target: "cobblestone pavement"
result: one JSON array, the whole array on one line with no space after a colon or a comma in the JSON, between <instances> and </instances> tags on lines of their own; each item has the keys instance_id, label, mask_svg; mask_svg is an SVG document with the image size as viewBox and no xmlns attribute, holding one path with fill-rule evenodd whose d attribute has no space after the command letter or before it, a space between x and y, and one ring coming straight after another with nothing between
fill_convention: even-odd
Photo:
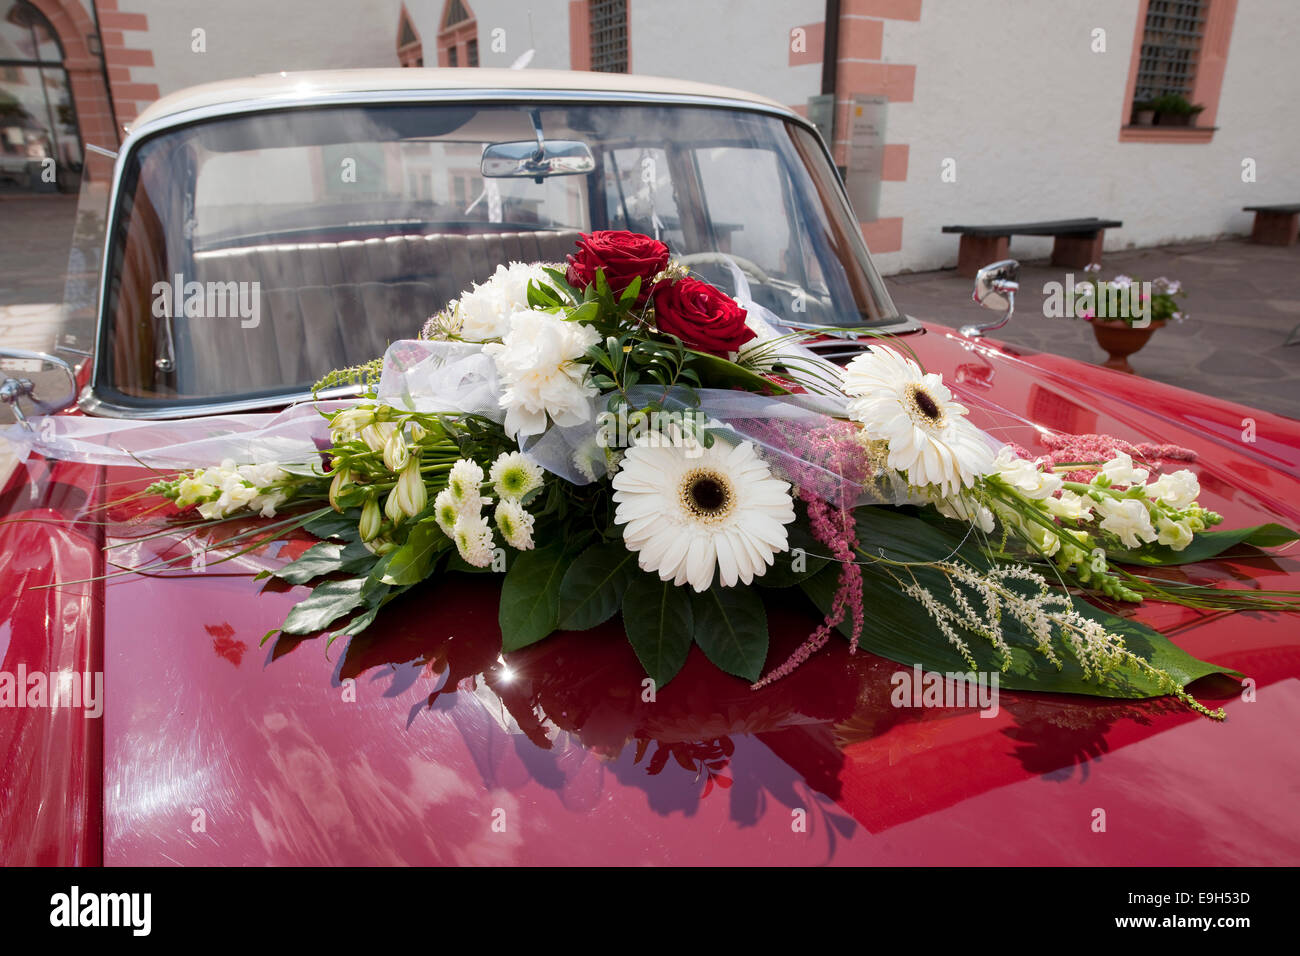
<instances>
[{"instance_id":1,"label":"cobblestone pavement","mask_svg":"<svg viewBox=\"0 0 1300 956\"><path fill-rule=\"evenodd\" d=\"M1240 239L1106 253L1100 276L1107 280L1120 273L1147 280L1162 276L1181 281L1187 294L1178 300L1189 317L1182 323L1171 323L1156 332L1144 348L1128 359L1137 375L1300 419L1300 251L1300 247L1259 246ZM1106 353L1095 343L1089 322L1045 316L1045 283L1065 281L1066 269L1036 262L1023 264L1015 314L1007 326L989 335L1020 347L1059 354L1091 363L1104 361ZM980 309L969 299L973 283L952 270L891 276L886 281L899 311L951 327L991 320L995 315ZM1294 329L1296 345L1284 345Z\"/></svg>"}]
</instances>

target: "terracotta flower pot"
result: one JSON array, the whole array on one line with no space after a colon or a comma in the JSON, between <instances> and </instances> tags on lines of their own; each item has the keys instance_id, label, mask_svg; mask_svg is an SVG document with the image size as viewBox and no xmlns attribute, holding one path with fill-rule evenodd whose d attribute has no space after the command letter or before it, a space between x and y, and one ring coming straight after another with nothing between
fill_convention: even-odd
<instances>
[{"instance_id":1,"label":"terracotta flower pot","mask_svg":"<svg viewBox=\"0 0 1300 956\"><path fill-rule=\"evenodd\" d=\"M1152 321L1146 328L1134 328L1121 321L1105 321L1095 320L1091 323L1097 343L1108 353L1109 358L1102 364L1106 367L1130 374L1136 374L1128 362L1128 356L1140 350L1147 342L1156 330L1164 326L1167 320Z\"/></svg>"}]
</instances>

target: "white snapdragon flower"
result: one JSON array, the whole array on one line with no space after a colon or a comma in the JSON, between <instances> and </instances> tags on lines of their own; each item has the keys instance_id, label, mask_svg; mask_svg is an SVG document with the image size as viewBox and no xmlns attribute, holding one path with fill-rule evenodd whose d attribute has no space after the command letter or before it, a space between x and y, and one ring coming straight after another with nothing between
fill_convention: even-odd
<instances>
[{"instance_id":1,"label":"white snapdragon flower","mask_svg":"<svg viewBox=\"0 0 1300 956\"><path fill-rule=\"evenodd\" d=\"M1068 490L1061 490L1059 497L1049 497L1045 499L1045 504L1051 514L1055 517L1068 520L1088 520L1092 515L1092 509L1087 498Z\"/></svg>"},{"instance_id":2,"label":"white snapdragon flower","mask_svg":"<svg viewBox=\"0 0 1300 956\"><path fill-rule=\"evenodd\" d=\"M1157 540L1160 544L1169 546L1173 551L1182 551L1192 543L1194 536L1192 529L1186 521L1175 521L1161 516L1157 521L1158 536Z\"/></svg>"},{"instance_id":3,"label":"white snapdragon flower","mask_svg":"<svg viewBox=\"0 0 1300 956\"><path fill-rule=\"evenodd\" d=\"M1163 475L1147 486L1146 493L1149 497L1158 499L1175 510L1181 510L1193 504L1200 493L1199 482L1195 474L1188 470L1185 469Z\"/></svg>"},{"instance_id":4,"label":"white snapdragon flower","mask_svg":"<svg viewBox=\"0 0 1300 956\"><path fill-rule=\"evenodd\" d=\"M1022 493L1025 497L1038 500L1048 499L1063 486L1063 480L1054 473L1042 470L1033 462L1016 456L1009 446L1004 446L999 452L994 464L1000 477L1008 484Z\"/></svg>"},{"instance_id":5,"label":"white snapdragon flower","mask_svg":"<svg viewBox=\"0 0 1300 956\"><path fill-rule=\"evenodd\" d=\"M551 313L534 311L513 313L502 342L485 345L483 351L492 356L504 387L499 403L506 411L504 429L511 438L540 434L546 430L548 417L558 426L580 425L591 419L591 400L599 391L586 381L586 367L576 361L601 338L595 329Z\"/></svg>"},{"instance_id":6,"label":"white snapdragon flower","mask_svg":"<svg viewBox=\"0 0 1300 956\"><path fill-rule=\"evenodd\" d=\"M512 262L508 265L498 265L493 275L485 283L477 284L451 306L452 312L459 336L465 340L479 342L502 338L508 333L510 316L529 309L527 292L530 281L551 282L542 265Z\"/></svg>"},{"instance_id":7,"label":"white snapdragon flower","mask_svg":"<svg viewBox=\"0 0 1300 956\"><path fill-rule=\"evenodd\" d=\"M1136 499L1115 499L1107 497L1097 504L1097 510L1104 516L1099 525L1102 529L1116 534L1128 549L1139 549L1144 542L1148 543L1156 540L1158 536L1152 525L1147 505L1143 501Z\"/></svg>"},{"instance_id":8,"label":"white snapdragon flower","mask_svg":"<svg viewBox=\"0 0 1300 956\"><path fill-rule=\"evenodd\" d=\"M1149 474L1148 470L1140 468L1134 466L1131 457L1128 453L1118 452L1114 458L1104 463L1100 473L1105 475L1111 486L1118 485L1139 485L1144 484Z\"/></svg>"}]
</instances>

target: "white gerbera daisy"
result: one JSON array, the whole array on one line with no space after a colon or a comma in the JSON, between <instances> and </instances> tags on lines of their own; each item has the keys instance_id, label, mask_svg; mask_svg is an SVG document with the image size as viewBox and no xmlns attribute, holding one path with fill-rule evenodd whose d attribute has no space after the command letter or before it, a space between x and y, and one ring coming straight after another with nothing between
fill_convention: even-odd
<instances>
[{"instance_id":1,"label":"white gerbera daisy","mask_svg":"<svg viewBox=\"0 0 1300 956\"><path fill-rule=\"evenodd\" d=\"M449 474L447 490L451 492L451 496L455 501L460 512L477 514L482 505L481 487L484 481L483 468L471 459L460 459L453 464Z\"/></svg>"},{"instance_id":2,"label":"white gerbera daisy","mask_svg":"<svg viewBox=\"0 0 1300 956\"><path fill-rule=\"evenodd\" d=\"M526 510L515 500L507 500L500 501L495 510L496 524L506 542L511 546L522 551L534 549L532 531L535 519L533 515Z\"/></svg>"},{"instance_id":3,"label":"white gerbera daisy","mask_svg":"<svg viewBox=\"0 0 1300 956\"><path fill-rule=\"evenodd\" d=\"M519 452L508 452L499 456L490 468L489 478L500 499L517 501L543 484L543 476L542 469Z\"/></svg>"},{"instance_id":4,"label":"white gerbera daisy","mask_svg":"<svg viewBox=\"0 0 1300 956\"><path fill-rule=\"evenodd\" d=\"M638 554L639 567L679 586L688 582L699 593L711 587L716 567L720 585L731 587L740 581L746 584L764 574L776 555L788 549L787 525L796 518L788 483L772 477L770 470L748 441L732 446L720 440L705 449L673 428L668 434L645 435L627 452L614 479L615 523L623 526L626 547Z\"/></svg>"},{"instance_id":5,"label":"white gerbera daisy","mask_svg":"<svg viewBox=\"0 0 1300 956\"><path fill-rule=\"evenodd\" d=\"M945 496L955 495L962 487L973 487L976 478L993 470L994 452L982 433L966 420L967 408L954 401L938 373L923 373L916 363L883 346L874 345L843 369L843 389L853 399L847 407L851 418L862 423L869 439L888 441L888 468L905 472L911 486L934 486Z\"/></svg>"},{"instance_id":6,"label":"white gerbera daisy","mask_svg":"<svg viewBox=\"0 0 1300 956\"><path fill-rule=\"evenodd\" d=\"M461 557L469 564L476 567L487 567L492 561L494 546L492 531L486 518L480 514L471 515L461 514L454 523L452 536Z\"/></svg>"}]
</instances>

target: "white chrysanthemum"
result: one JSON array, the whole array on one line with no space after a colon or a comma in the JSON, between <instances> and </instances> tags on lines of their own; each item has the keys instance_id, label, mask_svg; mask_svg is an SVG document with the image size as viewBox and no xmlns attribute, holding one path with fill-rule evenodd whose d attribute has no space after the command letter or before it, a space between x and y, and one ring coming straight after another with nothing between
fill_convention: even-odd
<instances>
[{"instance_id":1,"label":"white chrysanthemum","mask_svg":"<svg viewBox=\"0 0 1300 956\"><path fill-rule=\"evenodd\" d=\"M1181 510L1192 505L1200 494L1199 482L1195 474L1188 470L1185 469L1163 475L1146 487L1147 497L1157 498L1175 510Z\"/></svg>"},{"instance_id":2,"label":"white chrysanthemum","mask_svg":"<svg viewBox=\"0 0 1300 956\"><path fill-rule=\"evenodd\" d=\"M1063 486L1063 480L1054 473L1042 470L1032 461L1016 456L1010 446L1004 446L999 452L994 462L994 468L1001 479L1030 499L1039 500L1047 499Z\"/></svg>"},{"instance_id":3,"label":"white chrysanthemum","mask_svg":"<svg viewBox=\"0 0 1300 956\"><path fill-rule=\"evenodd\" d=\"M455 498L450 489L446 488L439 492L434 501L434 516L438 525L449 538L454 536L454 529L456 521L462 514L461 505Z\"/></svg>"},{"instance_id":4,"label":"white chrysanthemum","mask_svg":"<svg viewBox=\"0 0 1300 956\"><path fill-rule=\"evenodd\" d=\"M483 503L481 489L484 479L483 468L471 459L460 459L453 464L449 474L447 487L461 514L477 514Z\"/></svg>"},{"instance_id":5,"label":"white chrysanthemum","mask_svg":"<svg viewBox=\"0 0 1300 956\"><path fill-rule=\"evenodd\" d=\"M492 561L494 546L492 531L486 518L480 514L471 515L461 514L455 522L451 536L463 560L474 567L487 567Z\"/></svg>"},{"instance_id":6,"label":"white chrysanthemum","mask_svg":"<svg viewBox=\"0 0 1300 956\"><path fill-rule=\"evenodd\" d=\"M535 517L515 500L505 499L498 504L495 511L495 522L507 544L521 551L534 549L532 533Z\"/></svg>"},{"instance_id":7,"label":"white chrysanthemum","mask_svg":"<svg viewBox=\"0 0 1300 956\"><path fill-rule=\"evenodd\" d=\"M509 318L509 329L501 342L484 346L484 351L492 356L504 388L499 403L506 411L504 430L512 437L540 434L546 430L548 417L560 426L583 424L592 417L590 399L598 393L597 389L585 381L586 367L576 361L601 338L593 328L551 313L518 311Z\"/></svg>"},{"instance_id":8,"label":"white chrysanthemum","mask_svg":"<svg viewBox=\"0 0 1300 956\"><path fill-rule=\"evenodd\" d=\"M747 441L733 447L720 440L705 449L673 429L666 435L643 436L626 454L612 482L616 506L615 523L624 526L624 540L628 548L638 554L639 567L679 586L688 582L698 592L710 588L716 571L720 585L750 584L755 577L763 575L775 556L788 548L787 525L796 517L788 483L773 477L768 466Z\"/></svg>"},{"instance_id":9,"label":"white chrysanthemum","mask_svg":"<svg viewBox=\"0 0 1300 956\"><path fill-rule=\"evenodd\" d=\"M972 487L976 478L993 470L994 452L980 431L966 420L967 408L955 402L938 373L922 373L916 363L883 346L874 345L843 369L843 389L853 399L847 408L851 417L862 423L869 439L888 441L888 468L905 472L912 486L935 485L946 497L955 494L962 487Z\"/></svg>"},{"instance_id":10,"label":"white chrysanthemum","mask_svg":"<svg viewBox=\"0 0 1300 956\"><path fill-rule=\"evenodd\" d=\"M1129 498L1123 499L1113 499L1105 496L1097 505L1097 510L1104 516L1099 525L1102 529L1116 534L1128 549L1139 549L1144 542L1148 543L1157 540L1158 535L1151 522L1147 505L1141 500Z\"/></svg>"},{"instance_id":11,"label":"white chrysanthemum","mask_svg":"<svg viewBox=\"0 0 1300 956\"><path fill-rule=\"evenodd\" d=\"M543 485L543 473L541 468L519 452L508 452L499 456L491 466L489 478L498 496L502 499L518 500Z\"/></svg>"},{"instance_id":12,"label":"white chrysanthemum","mask_svg":"<svg viewBox=\"0 0 1300 956\"><path fill-rule=\"evenodd\" d=\"M529 282L535 280L541 283L551 282L542 265L512 262L507 265L498 265L494 274L485 283L477 284L451 305L453 320L458 330L457 334L465 340L479 342L502 338L508 331L510 317L517 312L529 309L527 293Z\"/></svg>"}]
</instances>

